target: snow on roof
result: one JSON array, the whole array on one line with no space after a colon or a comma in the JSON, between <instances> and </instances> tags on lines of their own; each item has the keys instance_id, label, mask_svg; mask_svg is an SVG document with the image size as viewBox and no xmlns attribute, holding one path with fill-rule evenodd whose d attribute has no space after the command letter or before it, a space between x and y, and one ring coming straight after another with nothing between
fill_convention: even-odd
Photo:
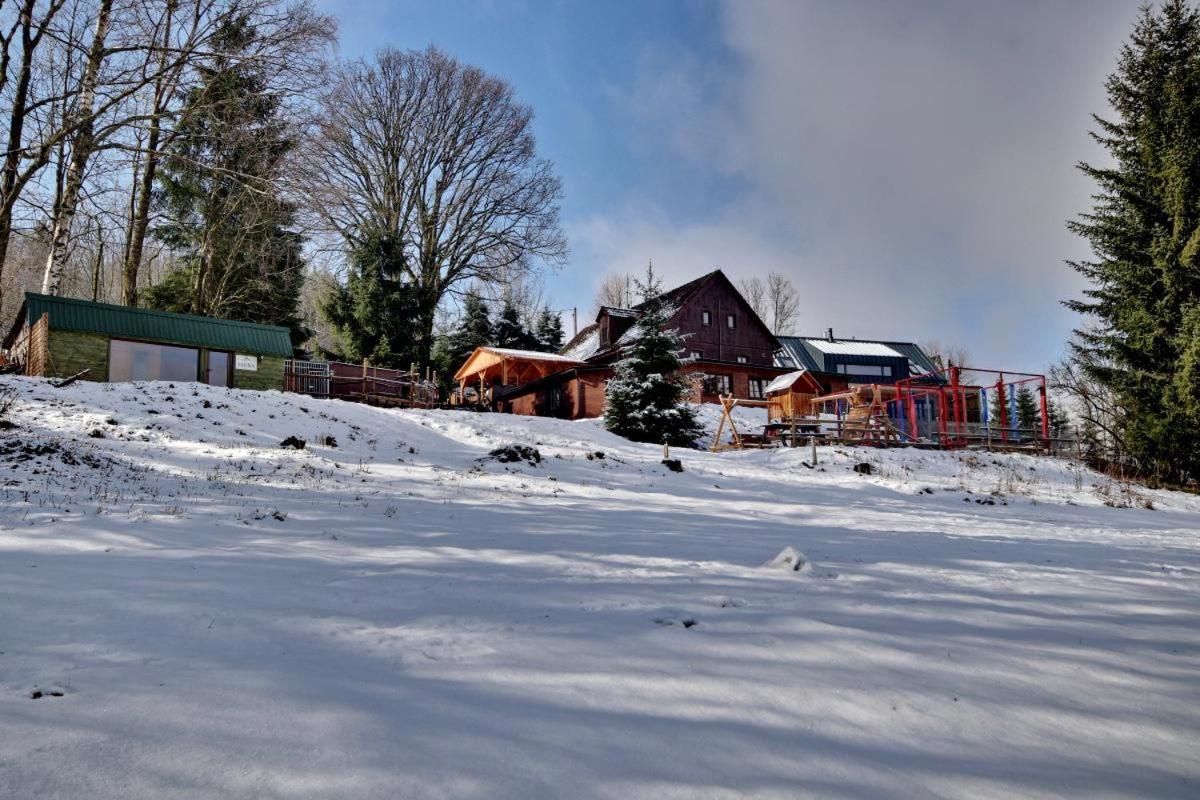
<instances>
[{"instance_id":1,"label":"snow on roof","mask_svg":"<svg viewBox=\"0 0 1200 800\"><path fill-rule=\"evenodd\" d=\"M499 355L528 359L533 360L568 362L575 363L578 359L550 352L537 351L492 347L488 346L480 349Z\"/></svg>"},{"instance_id":2,"label":"snow on roof","mask_svg":"<svg viewBox=\"0 0 1200 800\"><path fill-rule=\"evenodd\" d=\"M560 351L560 355L567 358L577 360L584 360L596 353L599 348L599 328L594 326L589 330L582 331L577 341L573 340L567 347Z\"/></svg>"},{"instance_id":3,"label":"snow on roof","mask_svg":"<svg viewBox=\"0 0 1200 800\"><path fill-rule=\"evenodd\" d=\"M826 339L812 338L805 340L807 344L825 354L897 357L903 357L901 353L882 343L850 340L839 340L831 342Z\"/></svg>"},{"instance_id":4,"label":"snow on roof","mask_svg":"<svg viewBox=\"0 0 1200 800\"><path fill-rule=\"evenodd\" d=\"M764 388L763 393L768 394L790 388L799 379L806 374L806 370L797 370L777 377L773 380Z\"/></svg>"}]
</instances>

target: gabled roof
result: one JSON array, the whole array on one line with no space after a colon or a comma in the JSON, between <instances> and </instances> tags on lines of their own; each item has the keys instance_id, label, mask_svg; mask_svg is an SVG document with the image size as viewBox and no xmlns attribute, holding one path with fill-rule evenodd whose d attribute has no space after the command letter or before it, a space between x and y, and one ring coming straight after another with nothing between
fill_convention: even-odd
<instances>
[{"instance_id":1,"label":"gabled roof","mask_svg":"<svg viewBox=\"0 0 1200 800\"><path fill-rule=\"evenodd\" d=\"M779 336L781 347L775 363L780 366L806 369L811 372L830 373L836 371L827 366L825 355L848 356L859 356L870 359L888 359L905 358L909 363L909 372L914 375L936 371L933 361L915 343L883 340L839 339L830 340L825 337Z\"/></svg>"},{"instance_id":2,"label":"gabled roof","mask_svg":"<svg viewBox=\"0 0 1200 800\"><path fill-rule=\"evenodd\" d=\"M735 294L742 299L751 317L751 322L761 327L767 334L774 349L779 349L780 343L737 288L721 270L717 269L663 293L651 300L640 303L631 309L602 306L597 319L606 312L616 316L626 317L643 315L652 303L667 306L669 318L673 317L690 302L699 291L713 281L721 281ZM593 325L584 329L559 352L586 359L601 355L598 337L588 353L583 351L597 325ZM632 343L640 334L636 324L623 333L616 343L602 353L609 354Z\"/></svg>"},{"instance_id":3,"label":"gabled roof","mask_svg":"<svg viewBox=\"0 0 1200 800\"><path fill-rule=\"evenodd\" d=\"M807 370L801 369L778 376L763 389L763 394L768 395L773 393L790 389L798 382L803 386L813 390L818 394L822 391L820 385Z\"/></svg>"},{"instance_id":4,"label":"gabled roof","mask_svg":"<svg viewBox=\"0 0 1200 800\"><path fill-rule=\"evenodd\" d=\"M544 365L545 368L562 369L581 364L582 361L550 352L532 351L486 346L476 348L455 373L454 379L459 380L488 370L504 362Z\"/></svg>"},{"instance_id":5,"label":"gabled roof","mask_svg":"<svg viewBox=\"0 0 1200 800\"><path fill-rule=\"evenodd\" d=\"M559 355L570 358L585 360L596 352L599 348L599 323L592 323L581 330L559 351Z\"/></svg>"},{"instance_id":6,"label":"gabled roof","mask_svg":"<svg viewBox=\"0 0 1200 800\"><path fill-rule=\"evenodd\" d=\"M284 327L122 306L28 292L12 331L4 343L10 345L18 329L28 321L35 321L48 313L50 330L95 333L114 337L179 344L262 355L291 356L293 351L289 331Z\"/></svg>"}]
</instances>

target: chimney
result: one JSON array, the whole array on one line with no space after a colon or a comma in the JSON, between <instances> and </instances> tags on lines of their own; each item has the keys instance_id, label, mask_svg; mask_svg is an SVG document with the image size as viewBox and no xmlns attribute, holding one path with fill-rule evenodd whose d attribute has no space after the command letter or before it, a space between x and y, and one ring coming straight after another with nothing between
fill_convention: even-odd
<instances>
[{"instance_id":1,"label":"chimney","mask_svg":"<svg viewBox=\"0 0 1200 800\"><path fill-rule=\"evenodd\" d=\"M832 342L834 341L834 336L833 327L829 327L826 334L827 341Z\"/></svg>"}]
</instances>

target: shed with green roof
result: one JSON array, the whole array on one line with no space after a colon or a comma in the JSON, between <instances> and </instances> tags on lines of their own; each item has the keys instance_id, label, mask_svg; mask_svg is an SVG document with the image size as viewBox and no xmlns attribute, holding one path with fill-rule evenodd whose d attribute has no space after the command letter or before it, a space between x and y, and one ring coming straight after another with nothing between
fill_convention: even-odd
<instances>
[{"instance_id":1,"label":"shed with green roof","mask_svg":"<svg viewBox=\"0 0 1200 800\"><path fill-rule=\"evenodd\" d=\"M26 375L64 377L87 371L83 378L99 381L126 381L149 380L198 381L213 385L252 389L283 389L284 361L293 355L289 329L277 326L137 308L27 292L21 311L3 344L11 359L23 365Z\"/></svg>"}]
</instances>

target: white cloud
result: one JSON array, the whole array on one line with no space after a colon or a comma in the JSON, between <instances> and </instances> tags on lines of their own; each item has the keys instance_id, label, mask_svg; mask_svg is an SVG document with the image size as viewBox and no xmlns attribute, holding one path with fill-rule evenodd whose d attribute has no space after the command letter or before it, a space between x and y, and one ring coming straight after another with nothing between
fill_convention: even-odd
<instances>
[{"instance_id":1,"label":"white cloud","mask_svg":"<svg viewBox=\"0 0 1200 800\"><path fill-rule=\"evenodd\" d=\"M647 258L681 281L719 263L732 275L784 270L810 298L801 327L818 331L829 325L849 334L962 341L988 363L1033 369L1059 353L1072 319L1057 303L1080 287L1062 261L1087 252L1063 224L1086 206L1091 187L1071 166L1077 160L1099 158L1086 133L1092 112L1104 110L1102 84L1136 10L1125 3L1079 9L1062 5L943 5L741 2L726 5L720 24L741 66L715 78L700 68L696 53L656 52L642 61L632 92L617 97L647 141L665 140L696 168L728 172L748 189L729 198L712 218L681 226L644 201L574 226L573 241L590 262L617 269L641 269Z\"/></svg>"}]
</instances>

